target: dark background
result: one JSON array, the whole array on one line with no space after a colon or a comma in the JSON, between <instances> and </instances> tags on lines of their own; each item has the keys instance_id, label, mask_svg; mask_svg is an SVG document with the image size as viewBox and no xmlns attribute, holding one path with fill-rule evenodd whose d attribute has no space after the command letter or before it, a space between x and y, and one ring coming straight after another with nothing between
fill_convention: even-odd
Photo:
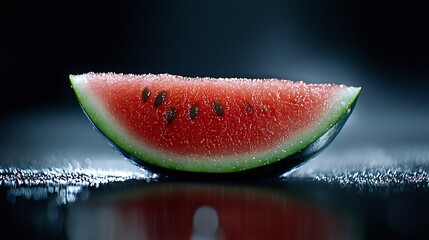
<instances>
[{"instance_id":1,"label":"dark background","mask_svg":"<svg viewBox=\"0 0 429 240\"><path fill-rule=\"evenodd\" d=\"M159 73L164 72L193 76L219 76L276 77L297 80L344 83L364 86L364 92L375 86L384 91L407 91L411 99L414 92L423 92L427 89L429 54L428 4L423 1L383 2L371 1L223 1L116 1L112 3L105 1L80 3L73 1L9 1L1 3L0 74L2 82L1 108L9 111L41 104L51 104L60 101L69 101L72 96L68 81L68 73L100 72L109 71L139 73Z\"/></svg>"},{"instance_id":2,"label":"dark background","mask_svg":"<svg viewBox=\"0 0 429 240\"><path fill-rule=\"evenodd\" d=\"M107 151L108 145L95 133L81 111L69 83L68 75L87 72L168 73L191 76L236 77L275 77L312 82L341 83L362 87L362 92L355 111L338 137L317 161L306 164L307 169L322 169L315 176L323 176L323 172L339 166L347 170L362 167L364 174L367 169L387 169L399 159L405 172L410 165L427 164L429 136L428 120L429 116L429 5L423 1L343 1L339 0L251 1L158 1L144 1L9 1L0 3L0 165L29 167L83 165L89 156L96 167L120 169L121 157L115 153ZM386 229L396 226L399 230L413 228L426 233L425 222L427 214L427 184L417 196L400 192L391 201L387 198L362 196L358 198L329 195L365 214L365 226L372 235L395 238L404 237L395 230L386 235ZM32 235L32 231L22 231L23 225L18 216L30 221L39 208L24 202L24 209L17 216L16 207L10 207L3 196L0 205L13 222L2 226L9 232L16 231L20 235ZM395 215L389 224L385 213Z\"/></svg>"},{"instance_id":3,"label":"dark background","mask_svg":"<svg viewBox=\"0 0 429 240\"><path fill-rule=\"evenodd\" d=\"M296 1L196 1L87 1L83 2L69 1L9 1L0 5L0 75L1 83L0 106L3 116L55 107L65 109L78 107L68 79L68 75L87 72L168 73L191 76L236 77L275 77L312 82L337 83L363 87L356 113L351 121L368 131L356 131L364 138L381 138L408 140L428 140L429 130L427 126L429 99L427 95L429 87L429 23L428 4L423 1L318 1L314 0Z\"/></svg>"}]
</instances>

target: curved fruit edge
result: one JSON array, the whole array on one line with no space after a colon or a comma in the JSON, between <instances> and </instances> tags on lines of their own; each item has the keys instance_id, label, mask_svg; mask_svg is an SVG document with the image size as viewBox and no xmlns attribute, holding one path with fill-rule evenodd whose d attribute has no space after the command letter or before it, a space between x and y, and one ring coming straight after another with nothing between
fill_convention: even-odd
<instances>
[{"instance_id":1,"label":"curved fruit edge","mask_svg":"<svg viewBox=\"0 0 429 240\"><path fill-rule=\"evenodd\" d=\"M217 160L210 160L193 157L177 156L165 153L147 146L142 146L124 131L121 128L113 119L109 117L97 99L87 90L82 82L87 81L85 75L70 75L69 77L73 88L81 106L87 116L97 129L108 139L110 144L116 144L121 150L134 156L141 160L162 168L166 168L179 171L221 173L234 172L243 171L271 164L279 161L303 149L318 139L332 127L346 112L355 101L359 95L361 88L352 87L348 87L346 91L339 91L342 93L350 93L346 96L341 96L338 102L339 107L334 107L333 111L327 114L322 120L318 121L320 127L312 129L288 142L263 153L255 154L245 154L234 156L220 156Z\"/></svg>"}]
</instances>

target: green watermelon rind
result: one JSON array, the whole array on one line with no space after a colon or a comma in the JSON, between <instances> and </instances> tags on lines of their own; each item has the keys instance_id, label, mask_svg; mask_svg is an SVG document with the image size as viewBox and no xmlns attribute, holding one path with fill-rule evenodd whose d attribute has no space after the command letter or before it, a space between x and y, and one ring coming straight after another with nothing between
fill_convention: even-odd
<instances>
[{"instance_id":1,"label":"green watermelon rind","mask_svg":"<svg viewBox=\"0 0 429 240\"><path fill-rule=\"evenodd\" d=\"M298 152L318 139L325 133L349 110L360 94L361 87L347 87L338 93L342 95L337 97L338 101L334 105L331 112L327 112L324 117L317 121L317 126L290 139L285 143L281 144L277 147L271 149L260 153L254 153L226 156L218 156L212 159L205 159L204 157L175 155L176 154L168 153L153 148L149 146L143 146L131 137L105 110L99 100L88 91L84 83L86 80L85 75L70 75L69 77L73 88L81 106L88 117L103 135L105 135L112 143L117 145L121 149L143 161L156 166L173 170L193 172L222 173L243 171L271 164L281 160L285 161L288 156Z\"/></svg>"}]
</instances>

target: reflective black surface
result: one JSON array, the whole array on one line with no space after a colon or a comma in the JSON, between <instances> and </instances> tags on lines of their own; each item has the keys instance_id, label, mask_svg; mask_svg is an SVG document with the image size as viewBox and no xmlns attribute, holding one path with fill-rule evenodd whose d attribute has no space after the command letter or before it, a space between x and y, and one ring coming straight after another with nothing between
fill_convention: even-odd
<instances>
[{"instance_id":1,"label":"reflective black surface","mask_svg":"<svg viewBox=\"0 0 429 240\"><path fill-rule=\"evenodd\" d=\"M368 144L356 138L356 128L350 125L329 148L315 158L294 171L279 177L260 179L195 179L190 180L166 179L137 167L110 148L92 127L78 107L74 106L69 110L42 110L15 116L3 121L1 141L5 147L1 153L0 190L1 232L14 238L50 239L231 239L255 238L296 239L425 239L429 196L429 145L423 141L411 144L397 144L393 140L382 145ZM18 146L26 146L24 151L17 152ZM26 145L30 139L32 144Z\"/></svg>"},{"instance_id":2,"label":"reflective black surface","mask_svg":"<svg viewBox=\"0 0 429 240\"><path fill-rule=\"evenodd\" d=\"M71 186L63 186L46 194L47 186L8 188L2 187L0 192L2 217L1 224L2 233L16 238L49 239L213 239L264 239L268 238L273 239L377 239L423 239L427 237L426 218L429 211L427 204L429 194L425 191L417 188L382 194L350 188L345 191L340 187L293 179L287 180L239 184L231 182L161 182L131 181L124 183L112 183L98 187L85 187L75 192Z\"/></svg>"}]
</instances>

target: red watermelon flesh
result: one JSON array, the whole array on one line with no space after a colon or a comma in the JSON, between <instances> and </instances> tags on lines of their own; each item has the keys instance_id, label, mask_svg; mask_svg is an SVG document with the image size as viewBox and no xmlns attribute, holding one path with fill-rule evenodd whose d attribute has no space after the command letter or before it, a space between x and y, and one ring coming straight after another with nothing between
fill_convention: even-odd
<instances>
[{"instance_id":1,"label":"red watermelon flesh","mask_svg":"<svg viewBox=\"0 0 429 240\"><path fill-rule=\"evenodd\" d=\"M138 158L160 167L185 171L202 172L229 172L245 170L278 161L300 150L323 135L350 107L360 93L360 88L329 84L309 84L276 79L259 79L189 78L165 74L156 75L106 74L88 74L71 76L72 85L85 112L101 132L122 149Z\"/></svg>"}]
</instances>

